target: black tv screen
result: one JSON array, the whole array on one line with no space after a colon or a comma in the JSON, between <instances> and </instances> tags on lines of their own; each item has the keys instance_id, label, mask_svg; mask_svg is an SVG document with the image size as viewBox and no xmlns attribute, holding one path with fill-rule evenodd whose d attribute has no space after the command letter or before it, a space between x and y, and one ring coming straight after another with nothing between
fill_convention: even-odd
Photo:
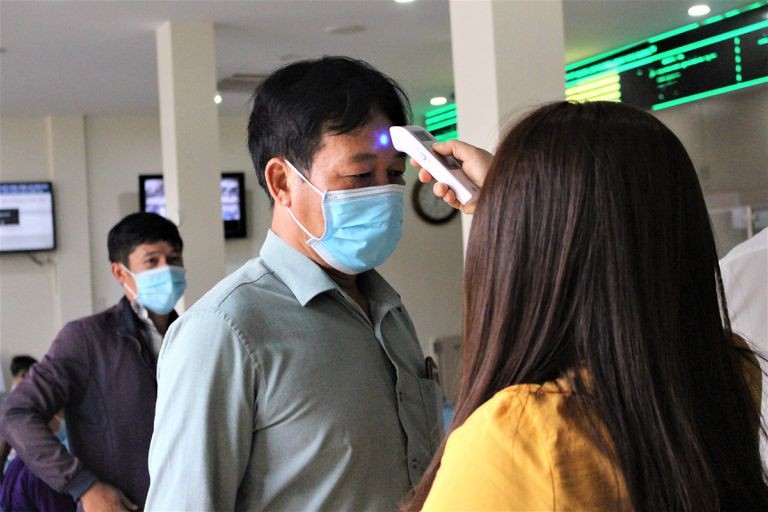
<instances>
[{"instance_id":1,"label":"black tv screen","mask_svg":"<svg viewBox=\"0 0 768 512\"><path fill-rule=\"evenodd\" d=\"M221 176L220 188L221 192L222 217L224 224L224 230L225 238L246 238L245 188L244 183L244 172L224 172ZM140 208L141 212L152 212L166 217L166 209L162 174L151 174L149 175L139 175L139 186Z\"/></svg>"},{"instance_id":2,"label":"black tv screen","mask_svg":"<svg viewBox=\"0 0 768 512\"><path fill-rule=\"evenodd\" d=\"M0 252L14 252L49 251L54 250L56 245L54 215L53 191L51 182L5 182L0 184Z\"/></svg>"}]
</instances>

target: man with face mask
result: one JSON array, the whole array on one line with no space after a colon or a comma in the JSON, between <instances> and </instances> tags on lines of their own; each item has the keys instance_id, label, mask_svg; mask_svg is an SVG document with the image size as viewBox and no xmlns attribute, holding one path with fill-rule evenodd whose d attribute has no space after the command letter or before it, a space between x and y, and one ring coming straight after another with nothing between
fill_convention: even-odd
<instances>
[{"instance_id":1,"label":"man with face mask","mask_svg":"<svg viewBox=\"0 0 768 512\"><path fill-rule=\"evenodd\" d=\"M118 304L100 313L70 322L62 328L45 356L4 402L0 430L33 472L55 490L69 494L86 511L136 510L143 507L149 485L147 458L152 432L157 391L156 362L165 332L178 315L172 310L186 287L182 256L183 244L176 226L157 214L137 213L124 218L109 231L108 248L112 274L125 294ZM71 455L48 427L48 423L61 408L65 413Z\"/></svg>"},{"instance_id":2,"label":"man with face mask","mask_svg":"<svg viewBox=\"0 0 768 512\"><path fill-rule=\"evenodd\" d=\"M203 296L169 331L159 365L157 418L149 458L151 484L146 510L393 510L419 480L440 440L440 388L431 377L408 315L398 295L374 269L390 256L402 235L405 156L391 147L387 129L393 124L407 124L407 99L395 82L363 62L341 57L326 57L318 60L297 62L275 72L257 89L249 124L249 146L259 180L274 205L271 228L259 254Z\"/></svg>"}]
</instances>

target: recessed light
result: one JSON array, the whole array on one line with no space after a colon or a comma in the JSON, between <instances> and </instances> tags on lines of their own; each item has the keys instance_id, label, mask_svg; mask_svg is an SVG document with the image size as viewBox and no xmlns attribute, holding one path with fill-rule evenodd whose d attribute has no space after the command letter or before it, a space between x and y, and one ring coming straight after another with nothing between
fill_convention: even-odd
<instances>
[{"instance_id":1,"label":"recessed light","mask_svg":"<svg viewBox=\"0 0 768 512\"><path fill-rule=\"evenodd\" d=\"M222 99L223 100L221 95L217 93L214 97L214 103L216 104L218 104L222 103Z\"/></svg>"},{"instance_id":2,"label":"recessed light","mask_svg":"<svg viewBox=\"0 0 768 512\"><path fill-rule=\"evenodd\" d=\"M330 26L325 28L324 31L329 34L340 35L346 35L358 33L365 31L366 27L362 25L356 24L351 24L347 25Z\"/></svg>"},{"instance_id":3,"label":"recessed light","mask_svg":"<svg viewBox=\"0 0 768 512\"><path fill-rule=\"evenodd\" d=\"M702 4L697 4L699 5L694 5L689 8L687 12L690 16L695 17L703 16L709 13L711 9L708 5Z\"/></svg>"},{"instance_id":4,"label":"recessed light","mask_svg":"<svg viewBox=\"0 0 768 512\"><path fill-rule=\"evenodd\" d=\"M430 104L434 106L438 106L445 105L448 101L446 97L438 96L430 99Z\"/></svg>"}]
</instances>

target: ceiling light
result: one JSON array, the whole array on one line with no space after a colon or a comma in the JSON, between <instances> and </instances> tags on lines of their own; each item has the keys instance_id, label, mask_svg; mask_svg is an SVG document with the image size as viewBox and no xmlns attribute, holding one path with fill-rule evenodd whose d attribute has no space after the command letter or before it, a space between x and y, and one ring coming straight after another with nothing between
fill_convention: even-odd
<instances>
[{"instance_id":1,"label":"ceiling light","mask_svg":"<svg viewBox=\"0 0 768 512\"><path fill-rule=\"evenodd\" d=\"M688 14L693 17L697 17L707 15L710 11L710 7L706 5L701 4L691 6L688 10Z\"/></svg>"},{"instance_id":2,"label":"ceiling light","mask_svg":"<svg viewBox=\"0 0 768 512\"><path fill-rule=\"evenodd\" d=\"M438 106L445 105L448 101L446 97L441 96L437 96L430 99L430 104L434 106Z\"/></svg>"},{"instance_id":3,"label":"ceiling light","mask_svg":"<svg viewBox=\"0 0 768 512\"><path fill-rule=\"evenodd\" d=\"M411 3L415 0L393 0L397 3Z\"/></svg>"},{"instance_id":4,"label":"ceiling light","mask_svg":"<svg viewBox=\"0 0 768 512\"><path fill-rule=\"evenodd\" d=\"M221 95L217 93L214 97L214 102L215 104L219 104L222 103L222 97Z\"/></svg>"}]
</instances>

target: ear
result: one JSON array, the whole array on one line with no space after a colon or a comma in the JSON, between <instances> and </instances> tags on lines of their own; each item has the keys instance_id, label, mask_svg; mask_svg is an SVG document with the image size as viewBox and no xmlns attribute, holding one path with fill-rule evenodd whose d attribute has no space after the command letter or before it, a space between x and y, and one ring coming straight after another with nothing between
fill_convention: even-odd
<instances>
[{"instance_id":1,"label":"ear","mask_svg":"<svg viewBox=\"0 0 768 512\"><path fill-rule=\"evenodd\" d=\"M290 173L294 172L288 166L283 159L273 158L268 161L264 171L264 176L269 192L276 204L286 207L291 207L290 182Z\"/></svg>"},{"instance_id":2,"label":"ear","mask_svg":"<svg viewBox=\"0 0 768 512\"><path fill-rule=\"evenodd\" d=\"M125 282L126 278L126 272L122 265L116 262L111 262L111 272L114 278L121 284Z\"/></svg>"}]
</instances>

